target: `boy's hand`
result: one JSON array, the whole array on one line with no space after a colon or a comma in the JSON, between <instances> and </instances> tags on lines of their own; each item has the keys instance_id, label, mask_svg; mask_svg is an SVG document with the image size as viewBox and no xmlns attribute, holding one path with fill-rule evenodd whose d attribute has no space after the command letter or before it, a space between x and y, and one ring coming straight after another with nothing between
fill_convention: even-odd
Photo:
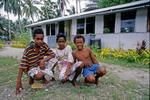
<instances>
[{"instance_id":1,"label":"boy's hand","mask_svg":"<svg viewBox=\"0 0 150 100\"><path fill-rule=\"evenodd\" d=\"M16 95L20 93L23 88L22 85L21 81L18 81L17 79L16 86Z\"/></svg>"},{"instance_id":2,"label":"boy's hand","mask_svg":"<svg viewBox=\"0 0 150 100\"><path fill-rule=\"evenodd\" d=\"M71 73L71 70L72 64L68 62L67 66L68 64L65 74L65 78L67 81L67 79Z\"/></svg>"},{"instance_id":3,"label":"boy's hand","mask_svg":"<svg viewBox=\"0 0 150 100\"><path fill-rule=\"evenodd\" d=\"M40 61L39 65L40 69L43 69L41 70L45 69L45 60L44 59Z\"/></svg>"}]
</instances>

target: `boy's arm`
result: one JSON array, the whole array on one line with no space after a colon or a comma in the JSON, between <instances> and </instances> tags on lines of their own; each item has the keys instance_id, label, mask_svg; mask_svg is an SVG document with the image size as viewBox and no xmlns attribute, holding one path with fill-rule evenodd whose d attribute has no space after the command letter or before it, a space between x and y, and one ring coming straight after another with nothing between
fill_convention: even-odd
<instances>
[{"instance_id":1,"label":"boy's arm","mask_svg":"<svg viewBox=\"0 0 150 100\"><path fill-rule=\"evenodd\" d=\"M96 57L92 51L93 50L89 49L90 53L90 55L91 59L94 64L98 64L99 63L96 58Z\"/></svg>"},{"instance_id":2,"label":"boy's arm","mask_svg":"<svg viewBox=\"0 0 150 100\"><path fill-rule=\"evenodd\" d=\"M49 49L46 53L44 57L40 62L41 64L45 64L44 63L49 61L51 59L55 57L55 53L51 50Z\"/></svg>"},{"instance_id":3,"label":"boy's arm","mask_svg":"<svg viewBox=\"0 0 150 100\"><path fill-rule=\"evenodd\" d=\"M50 59L55 57L55 53L51 50L49 50L46 54L46 55L43 60L46 62L50 60Z\"/></svg>"},{"instance_id":4,"label":"boy's arm","mask_svg":"<svg viewBox=\"0 0 150 100\"><path fill-rule=\"evenodd\" d=\"M18 75L16 83L16 95L20 93L21 91L21 89L23 89L21 80L23 73L24 69L20 68L19 67Z\"/></svg>"},{"instance_id":5,"label":"boy's arm","mask_svg":"<svg viewBox=\"0 0 150 100\"><path fill-rule=\"evenodd\" d=\"M74 53L74 50L73 53L71 48L70 52L71 51L69 55L71 56L69 57L68 57L71 62L68 62L67 67L65 74L66 78L65 76L66 80L69 75L70 73L71 75L71 69L72 65L76 60ZM72 60L71 61L71 59L72 59Z\"/></svg>"},{"instance_id":6,"label":"boy's arm","mask_svg":"<svg viewBox=\"0 0 150 100\"><path fill-rule=\"evenodd\" d=\"M74 60L74 64L76 61L75 50L74 52L73 50L72 55Z\"/></svg>"},{"instance_id":7,"label":"boy's arm","mask_svg":"<svg viewBox=\"0 0 150 100\"><path fill-rule=\"evenodd\" d=\"M65 74L66 77L64 78L67 79L69 75L70 73L71 75L71 69L72 65L69 61L68 63L67 66L68 64Z\"/></svg>"}]
</instances>

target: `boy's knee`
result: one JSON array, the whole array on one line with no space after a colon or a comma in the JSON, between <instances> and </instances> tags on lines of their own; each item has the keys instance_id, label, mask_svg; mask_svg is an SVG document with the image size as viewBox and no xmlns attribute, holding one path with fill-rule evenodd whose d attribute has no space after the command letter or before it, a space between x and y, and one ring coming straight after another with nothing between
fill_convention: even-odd
<instances>
[{"instance_id":1,"label":"boy's knee","mask_svg":"<svg viewBox=\"0 0 150 100\"><path fill-rule=\"evenodd\" d=\"M85 78L85 82L92 83L96 82L95 81L95 77L93 76L89 76Z\"/></svg>"},{"instance_id":2,"label":"boy's knee","mask_svg":"<svg viewBox=\"0 0 150 100\"><path fill-rule=\"evenodd\" d=\"M41 72L37 72L39 73L35 74L34 79L38 80L43 79L44 74Z\"/></svg>"},{"instance_id":3,"label":"boy's knee","mask_svg":"<svg viewBox=\"0 0 150 100\"><path fill-rule=\"evenodd\" d=\"M100 69L98 73L101 77L102 76L106 74L107 72L105 67L100 67Z\"/></svg>"}]
</instances>

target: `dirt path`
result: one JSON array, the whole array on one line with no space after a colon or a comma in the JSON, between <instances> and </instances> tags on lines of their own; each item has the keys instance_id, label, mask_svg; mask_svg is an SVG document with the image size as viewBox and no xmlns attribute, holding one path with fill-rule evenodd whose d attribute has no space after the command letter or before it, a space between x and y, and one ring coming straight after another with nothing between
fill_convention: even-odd
<instances>
[{"instance_id":1,"label":"dirt path","mask_svg":"<svg viewBox=\"0 0 150 100\"><path fill-rule=\"evenodd\" d=\"M109 72L110 72L118 76L118 78L119 76L121 80L133 80L141 84L142 85L148 85L149 87L149 70L147 69L143 70L145 69L128 68L117 65L110 64L102 63L103 65L107 66L108 73Z\"/></svg>"},{"instance_id":2,"label":"dirt path","mask_svg":"<svg viewBox=\"0 0 150 100\"><path fill-rule=\"evenodd\" d=\"M109 72L111 72L115 74L119 77L121 78L119 79L126 80L134 80L139 83L143 85L149 85L149 72L148 68L147 71L146 71L139 69L131 68L133 69L129 68L123 67L117 65L109 64L101 63L106 66L107 66L108 73ZM8 47L4 47L6 48L0 49L0 56L10 56L14 57L18 59L20 59L24 50L25 49L20 49Z\"/></svg>"},{"instance_id":3,"label":"dirt path","mask_svg":"<svg viewBox=\"0 0 150 100\"><path fill-rule=\"evenodd\" d=\"M7 46L2 49L0 49L0 56L7 56L14 57L18 59L21 59L23 51L25 50L23 49L14 48Z\"/></svg>"}]
</instances>

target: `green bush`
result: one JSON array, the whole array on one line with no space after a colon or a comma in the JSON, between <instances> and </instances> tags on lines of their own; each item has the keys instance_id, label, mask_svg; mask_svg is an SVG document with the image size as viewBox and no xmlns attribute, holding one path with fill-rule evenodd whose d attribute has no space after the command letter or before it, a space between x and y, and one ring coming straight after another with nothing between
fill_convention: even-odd
<instances>
[{"instance_id":1,"label":"green bush","mask_svg":"<svg viewBox=\"0 0 150 100\"><path fill-rule=\"evenodd\" d=\"M73 50L76 48L75 44L72 42L67 42L68 46L69 44Z\"/></svg>"},{"instance_id":2,"label":"green bush","mask_svg":"<svg viewBox=\"0 0 150 100\"><path fill-rule=\"evenodd\" d=\"M118 60L118 61L122 60L129 63L134 63L148 65L150 64L150 59L149 61L150 55L150 50L145 50L141 52L143 53L139 55L138 52L137 52L134 50L127 50L129 51L122 50L118 50L114 49L114 50L108 48L104 48L100 50L93 50L95 54L98 58L102 60L102 59L106 59L110 57L114 58L114 60Z\"/></svg>"},{"instance_id":3,"label":"green bush","mask_svg":"<svg viewBox=\"0 0 150 100\"><path fill-rule=\"evenodd\" d=\"M4 45L2 44L0 44L0 48L3 48Z\"/></svg>"},{"instance_id":4,"label":"green bush","mask_svg":"<svg viewBox=\"0 0 150 100\"><path fill-rule=\"evenodd\" d=\"M29 45L30 39L30 33L28 32L23 32L25 33L17 34L15 35L15 39L13 41L11 46L17 48L25 48L28 43Z\"/></svg>"},{"instance_id":5,"label":"green bush","mask_svg":"<svg viewBox=\"0 0 150 100\"><path fill-rule=\"evenodd\" d=\"M22 43L16 42L14 44L13 42L11 46L15 48L25 48L26 46L27 45Z\"/></svg>"},{"instance_id":6,"label":"green bush","mask_svg":"<svg viewBox=\"0 0 150 100\"><path fill-rule=\"evenodd\" d=\"M1 39L0 41L0 48L3 48L4 47L4 43Z\"/></svg>"}]
</instances>

